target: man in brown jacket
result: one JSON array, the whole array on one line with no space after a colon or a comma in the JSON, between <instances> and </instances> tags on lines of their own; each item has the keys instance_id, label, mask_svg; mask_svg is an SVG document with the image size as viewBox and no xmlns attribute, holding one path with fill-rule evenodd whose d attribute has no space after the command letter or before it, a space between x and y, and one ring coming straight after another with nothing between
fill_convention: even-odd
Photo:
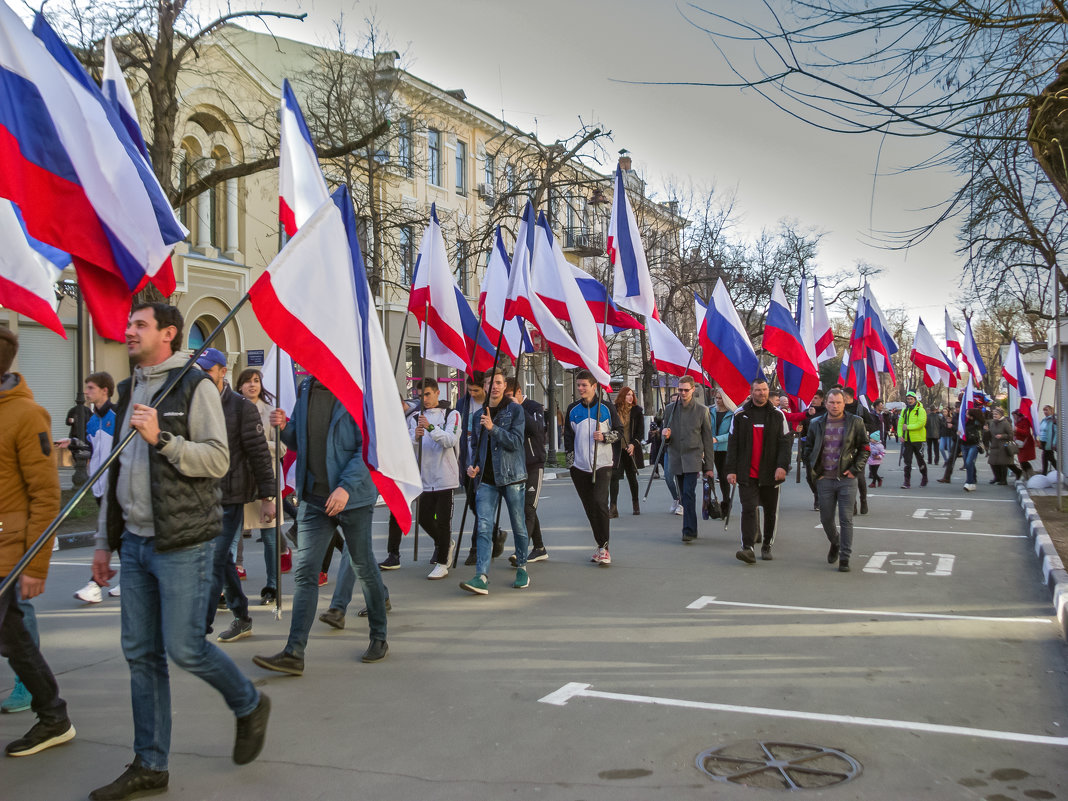
<instances>
[{"instance_id":1,"label":"man in brown jacket","mask_svg":"<svg viewBox=\"0 0 1068 801\"><path fill-rule=\"evenodd\" d=\"M33 395L20 374L9 372L18 348L18 338L7 327L0 327L0 439L0 575L7 575L58 513L60 505L58 472L51 459L51 425L48 413L33 400ZM66 703L60 698L55 677L25 626L14 588L0 597L0 652L32 695L32 709L39 720L25 736L8 744L5 749L7 756L27 756L71 740L76 733L67 715ZM50 542L27 567L17 583L17 592L24 601L43 593L51 552Z\"/></svg>"}]
</instances>

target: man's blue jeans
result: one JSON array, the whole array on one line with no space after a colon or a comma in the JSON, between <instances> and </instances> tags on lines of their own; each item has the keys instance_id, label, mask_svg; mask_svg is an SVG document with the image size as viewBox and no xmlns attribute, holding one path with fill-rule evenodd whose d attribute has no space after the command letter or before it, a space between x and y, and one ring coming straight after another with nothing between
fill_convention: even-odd
<instances>
[{"instance_id":1,"label":"man's blue jeans","mask_svg":"<svg viewBox=\"0 0 1068 801\"><path fill-rule=\"evenodd\" d=\"M669 453L665 445L663 460L663 476L668 488L673 501L677 502L680 500L678 491L678 487L676 483L675 478L670 471L670 464Z\"/></svg>"},{"instance_id":2,"label":"man's blue jeans","mask_svg":"<svg viewBox=\"0 0 1068 801\"><path fill-rule=\"evenodd\" d=\"M477 551L476 574L487 576L492 554L492 531L496 517L498 500L506 505L511 523L517 563L517 567L525 567L529 548L529 540L526 528L525 515L525 499L526 489L525 480L501 487L480 482L476 495L477 531L476 543Z\"/></svg>"},{"instance_id":3,"label":"man's blue jeans","mask_svg":"<svg viewBox=\"0 0 1068 801\"><path fill-rule=\"evenodd\" d=\"M212 580L209 592L209 600L206 612L206 629L211 629L215 620L219 595L225 590L226 603L235 618L246 622L250 619L248 611L248 599L243 590L230 547L235 531L240 537L243 518L243 505L239 504L223 505L223 518L222 531L213 541Z\"/></svg>"},{"instance_id":4,"label":"man's blue jeans","mask_svg":"<svg viewBox=\"0 0 1068 801\"><path fill-rule=\"evenodd\" d=\"M204 625L212 578L213 542L208 542L161 553L156 551L154 540L125 532L122 539L121 645L130 669L135 752L147 769L167 770L171 729L171 710L168 657L178 666L203 679L222 694L228 706L238 718L251 714L259 702L259 692L229 657L204 637Z\"/></svg>"},{"instance_id":5,"label":"man's blue jeans","mask_svg":"<svg viewBox=\"0 0 1068 801\"><path fill-rule=\"evenodd\" d=\"M977 460L979 446L977 445L963 445L964 462L966 473L966 483L971 484L977 484L976 460Z\"/></svg>"},{"instance_id":6,"label":"man's blue jeans","mask_svg":"<svg viewBox=\"0 0 1068 801\"><path fill-rule=\"evenodd\" d=\"M290 633L285 649L286 653L303 658L311 626L316 616L319 592L318 578L326 551L329 547L336 528L340 528L356 578L360 581L368 614L371 640L386 640L387 630L385 603L385 590L371 544L371 525L374 507L369 505L343 511L335 517L328 516L324 510L306 501L301 501L298 514L299 539L294 577L295 586Z\"/></svg>"},{"instance_id":7,"label":"man's blue jeans","mask_svg":"<svg viewBox=\"0 0 1068 801\"><path fill-rule=\"evenodd\" d=\"M683 473L672 476L673 480L677 482L679 496L683 509L683 515L682 536L688 538L697 536L696 493L697 479L700 473Z\"/></svg>"},{"instance_id":8,"label":"man's blue jeans","mask_svg":"<svg viewBox=\"0 0 1068 801\"><path fill-rule=\"evenodd\" d=\"M851 554L853 535L853 508L857 492L857 478L821 478L816 481L820 512L820 519L829 542L839 544L839 560L848 560ZM837 509L839 528L835 528L835 513Z\"/></svg>"},{"instance_id":9,"label":"man's blue jeans","mask_svg":"<svg viewBox=\"0 0 1068 801\"><path fill-rule=\"evenodd\" d=\"M345 613L352 599L356 576L346 545L342 552L341 559L336 578L335 589L330 602L330 608L340 610ZM385 599L389 599L388 587L384 585L385 591ZM391 523L394 520L391 515Z\"/></svg>"}]
</instances>

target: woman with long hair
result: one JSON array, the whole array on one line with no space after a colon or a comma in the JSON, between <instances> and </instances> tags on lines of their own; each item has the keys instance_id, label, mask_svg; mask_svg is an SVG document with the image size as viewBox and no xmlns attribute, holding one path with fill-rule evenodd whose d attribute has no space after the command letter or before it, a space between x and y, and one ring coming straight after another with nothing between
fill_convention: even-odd
<instances>
[{"instance_id":1,"label":"woman with long hair","mask_svg":"<svg viewBox=\"0 0 1068 801\"><path fill-rule=\"evenodd\" d=\"M247 368L240 373L237 382L237 388L241 395L251 402L259 412L275 469L277 474L279 459L285 454L286 448L281 444L281 453L276 453L273 429L270 424L270 414L274 407L274 396L262 386L262 374L257 368ZM277 559L277 546L273 529L263 528L264 524L261 519L260 501L256 500L245 505L244 514L244 531L250 531L256 529L260 531L266 570L266 583L260 594L262 606L275 602L278 590ZM282 505L278 504L277 510L281 511ZM239 564L241 560L234 558Z\"/></svg>"},{"instance_id":2,"label":"woman with long hair","mask_svg":"<svg viewBox=\"0 0 1068 801\"><path fill-rule=\"evenodd\" d=\"M630 488L634 516L640 514L639 493L637 470L645 465L641 445L645 437L644 411L637 403L635 392L628 386L623 386L616 395L615 404L618 414L623 426L623 436L613 445L615 452L615 464L612 474L610 486L610 501L609 518L618 517L617 503L621 476L625 473Z\"/></svg>"},{"instance_id":3,"label":"woman with long hair","mask_svg":"<svg viewBox=\"0 0 1068 801\"><path fill-rule=\"evenodd\" d=\"M720 487L720 497L721 515L725 517L729 511L730 501L730 486L726 478L726 472L725 468L729 435L734 412L736 408L732 401L727 397L721 388L715 388L714 393L714 406L710 411L714 448L714 464Z\"/></svg>"}]
</instances>

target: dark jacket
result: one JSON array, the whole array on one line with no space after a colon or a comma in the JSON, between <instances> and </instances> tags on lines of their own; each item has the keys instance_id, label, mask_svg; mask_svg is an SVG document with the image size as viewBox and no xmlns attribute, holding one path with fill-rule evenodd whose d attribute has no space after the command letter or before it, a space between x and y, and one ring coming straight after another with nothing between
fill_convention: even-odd
<instances>
[{"instance_id":1,"label":"dark jacket","mask_svg":"<svg viewBox=\"0 0 1068 801\"><path fill-rule=\"evenodd\" d=\"M172 462L155 447L149 447L149 472L155 549L161 553L213 540L222 531L222 510L219 480L211 477L192 477L182 474ZM193 395L201 381L210 381L209 377L199 370L188 370L174 390L157 404L158 392L153 399L161 432L168 432L176 437L189 438L188 412ZM106 530L108 545L112 551L120 549L125 522L117 494L120 460L116 459L111 466L108 485ZM124 422L130 400L132 379L128 378L119 383L116 419ZM181 368L176 367L167 372L166 385ZM118 447L125 437L114 437L113 448Z\"/></svg>"},{"instance_id":2,"label":"dark jacket","mask_svg":"<svg viewBox=\"0 0 1068 801\"><path fill-rule=\"evenodd\" d=\"M847 470L864 481L863 471L870 454L869 438L865 425L859 416L845 413L845 427L836 478L841 478ZM805 445L806 457L811 477L816 480L824 476L822 453L827 420L825 415L812 422Z\"/></svg>"},{"instance_id":3,"label":"dark jacket","mask_svg":"<svg viewBox=\"0 0 1068 801\"><path fill-rule=\"evenodd\" d=\"M375 504L378 494L362 455L362 434L354 419L342 403L335 398L329 424L326 446L327 482L331 490L342 488L348 492L349 498L344 511ZM298 494L303 492L304 480L307 474L308 428L307 424L311 378L303 380L299 388L292 418L287 426L281 431L281 438L288 448L297 448L296 477Z\"/></svg>"},{"instance_id":4,"label":"dark jacket","mask_svg":"<svg viewBox=\"0 0 1068 801\"><path fill-rule=\"evenodd\" d=\"M620 439L613 443L613 453L616 467L620 465L624 449L627 445L634 444L636 452L635 464L639 469L644 466L644 461L638 462L642 455L636 453L641 451L641 444L645 438L645 428L644 411L641 406L634 405L630 413L630 438L626 439L626 431L623 427Z\"/></svg>"},{"instance_id":5,"label":"dark jacket","mask_svg":"<svg viewBox=\"0 0 1068 801\"><path fill-rule=\"evenodd\" d=\"M500 409L493 419L493 428L488 431L477 422L475 451L476 465L482 471L485 467L487 450L492 448L492 467L495 486L504 486L526 480L527 474L524 453L524 433L526 425L526 413L520 405L509 399L503 398L500 403L504 408ZM476 477L476 483L481 478Z\"/></svg>"},{"instance_id":6,"label":"dark jacket","mask_svg":"<svg viewBox=\"0 0 1068 801\"><path fill-rule=\"evenodd\" d=\"M854 400L854 402L845 405L845 413L859 417L863 423L868 434L876 431L880 431L881 427L876 415L870 412L861 404L859 400ZM826 415L826 409L823 414Z\"/></svg>"},{"instance_id":7,"label":"dark jacket","mask_svg":"<svg viewBox=\"0 0 1068 801\"><path fill-rule=\"evenodd\" d=\"M539 403L526 397L521 405L526 415L524 442L526 465L529 468L543 467L546 460L546 424L544 407Z\"/></svg>"},{"instance_id":8,"label":"dark jacket","mask_svg":"<svg viewBox=\"0 0 1068 801\"><path fill-rule=\"evenodd\" d=\"M473 404L470 394L466 393L458 402L456 409L460 415L461 425L461 437L458 458L458 465L460 477L460 485L466 487L468 482L467 469L471 461L471 451L474 446L474 437L472 433L475 429L470 418L471 409Z\"/></svg>"},{"instance_id":9,"label":"dark jacket","mask_svg":"<svg viewBox=\"0 0 1068 801\"><path fill-rule=\"evenodd\" d=\"M756 480L759 486L773 486L782 482L775 479L776 469L789 470L792 445L792 436L784 414L768 402L767 404L769 412L768 421L764 429L759 474ZM725 470L726 474L735 474L739 484L751 483L750 473L753 438L752 403L750 398L735 413L729 437Z\"/></svg>"},{"instance_id":10,"label":"dark jacket","mask_svg":"<svg viewBox=\"0 0 1068 801\"><path fill-rule=\"evenodd\" d=\"M231 467L221 481L222 505L244 504L257 499L273 498L276 494L273 468L270 450L264 432L261 417L255 405L226 385L220 395L226 425Z\"/></svg>"}]
</instances>

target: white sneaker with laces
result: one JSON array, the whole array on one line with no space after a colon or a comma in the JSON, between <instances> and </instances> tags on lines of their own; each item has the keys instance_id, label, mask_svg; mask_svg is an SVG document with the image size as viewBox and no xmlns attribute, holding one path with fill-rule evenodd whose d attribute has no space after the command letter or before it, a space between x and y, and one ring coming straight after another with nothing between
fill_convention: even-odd
<instances>
[{"instance_id":1,"label":"white sneaker with laces","mask_svg":"<svg viewBox=\"0 0 1068 801\"><path fill-rule=\"evenodd\" d=\"M444 578L448 575L449 571L447 565L439 562L434 567L427 577L428 580L436 580Z\"/></svg>"},{"instance_id":2,"label":"white sneaker with laces","mask_svg":"<svg viewBox=\"0 0 1068 801\"><path fill-rule=\"evenodd\" d=\"M108 593L109 597L120 597L120 584L115 584L109 589Z\"/></svg>"},{"instance_id":3,"label":"white sneaker with laces","mask_svg":"<svg viewBox=\"0 0 1068 801\"><path fill-rule=\"evenodd\" d=\"M973 484L964 484L963 487L964 490L970 492L975 491L977 485Z\"/></svg>"},{"instance_id":4,"label":"white sneaker with laces","mask_svg":"<svg viewBox=\"0 0 1068 801\"><path fill-rule=\"evenodd\" d=\"M76 599L88 604L92 604L101 603L103 598L100 586L95 581L90 580L87 585L73 594Z\"/></svg>"},{"instance_id":5,"label":"white sneaker with laces","mask_svg":"<svg viewBox=\"0 0 1068 801\"><path fill-rule=\"evenodd\" d=\"M680 507L679 501L673 501L669 510L669 514L675 514Z\"/></svg>"},{"instance_id":6,"label":"white sneaker with laces","mask_svg":"<svg viewBox=\"0 0 1068 801\"><path fill-rule=\"evenodd\" d=\"M674 510L674 514L678 516L684 516L684 510L680 502Z\"/></svg>"}]
</instances>

